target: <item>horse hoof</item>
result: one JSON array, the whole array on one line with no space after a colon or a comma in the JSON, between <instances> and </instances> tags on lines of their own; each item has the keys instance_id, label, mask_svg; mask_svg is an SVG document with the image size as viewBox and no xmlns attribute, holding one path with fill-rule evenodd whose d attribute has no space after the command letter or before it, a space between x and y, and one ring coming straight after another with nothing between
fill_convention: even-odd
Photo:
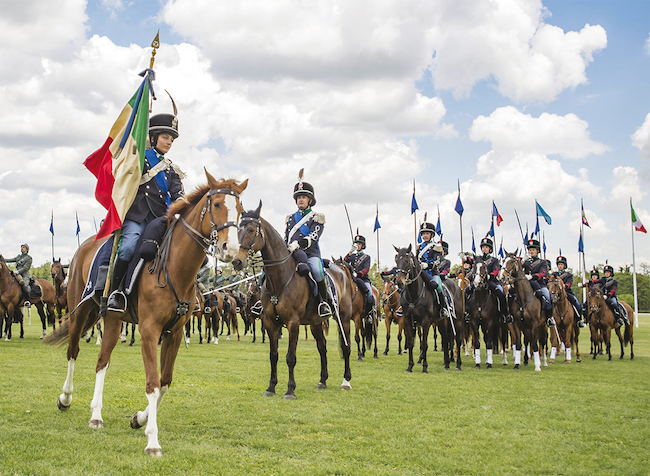
<instances>
[{"instance_id":1,"label":"horse hoof","mask_svg":"<svg viewBox=\"0 0 650 476\"><path fill-rule=\"evenodd\" d=\"M161 448L145 448L145 453L151 456L160 457L164 456Z\"/></svg>"},{"instance_id":2,"label":"horse hoof","mask_svg":"<svg viewBox=\"0 0 650 476\"><path fill-rule=\"evenodd\" d=\"M542 371L541 367L537 366L536 365L535 370L536 372L540 372Z\"/></svg>"},{"instance_id":3,"label":"horse hoof","mask_svg":"<svg viewBox=\"0 0 650 476\"><path fill-rule=\"evenodd\" d=\"M296 400L296 396L293 394L285 394L285 397L284 395L283 400Z\"/></svg>"},{"instance_id":4,"label":"horse hoof","mask_svg":"<svg viewBox=\"0 0 650 476\"><path fill-rule=\"evenodd\" d=\"M341 385L341 389L344 390L351 390L351 384L348 380L344 379L343 383Z\"/></svg>"},{"instance_id":5,"label":"horse hoof","mask_svg":"<svg viewBox=\"0 0 650 476\"><path fill-rule=\"evenodd\" d=\"M57 400L57 406L60 411L67 411L70 407L70 405L63 405L59 397Z\"/></svg>"},{"instance_id":6,"label":"horse hoof","mask_svg":"<svg viewBox=\"0 0 650 476\"><path fill-rule=\"evenodd\" d=\"M551 363L555 363L555 359L549 359L550 364Z\"/></svg>"},{"instance_id":7,"label":"horse hoof","mask_svg":"<svg viewBox=\"0 0 650 476\"><path fill-rule=\"evenodd\" d=\"M318 389L326 389L327 387L326 383L320 382L319 382L316 387Z\"/></svg>"},{"instance_id":8,"label":"horse hoof","mask_svg":"<svg viewBox=\"0 0 650 476\"><path fill-rule=\"evenodd\" d=\"M488 364L490 363L486 364L486 369L492 369L492 364Z\"/></svg>"},{"instance_id":9,"label":"horse hoof","mask_svg":"<svg viewBox=\"0 0 650 476\"><path fill-rule=\"evenodd\" d=\"M457 367L456 366L455 371L461 371L463 370L459 367Z\"/></svg>"},{"instance_id":10,"label":"horse hoof","mask_svg":"<svg viewBox=\"0 0 650 476\"><path fill-rule=\"evenodd\" d=\"M363 362L363 359L360 357L358 357L357 361L359 362Z\"/></svg>"},{"instance_id":11,"label":"horse hoof","mask_svg":"<svg viewBox=\"0 0 650 476\"><path fill-rule=\"evenodd\" d=\"M479 369L481 368L480 364L475 364L475 368L474 366L475 369Z\"/></svg>"},{"instance_id":12,"label":"horse hoof","mask_svg":"<svg viewBox=\"0 0 650 476\"><path fill-rule=\"evenodd\" d=\"M383 356L387 356L388 354L388 352L383 352L382 354Z\"/></svg>"},{"instance_id":13,"label":"horse hoof","mask_svg":"<svg viewBox=\"0 0 650 476\"><path fill-rule=\"evenodd\" d=\"M374 354L373 357L374 359L378 359L378 355L376 354Z\"/></svg>"},{"instance_id":14,"label":"horse hoof","mask_svg":"<svg viewBox=\"0 0 650 476\"><path fill-rule=\"evenodd\" d=\"M93 419L89 421L89 428L94 429L99 429L103 428L103 421L98 419Z\"/></svg>"},{"instance_id":15,"label":"horse hoof","mask_svg":"<svg viewBox=\"0 0 650 476\"><path fill-rule=\"evenodd\" d=\"M263 396L266 397L271 397L275 396L275 393L273 392L271 392L267 390L267 391L264 392Z\"/></svg>"},{"instance_id":16,"label":"horse hoof","mask_svg":"<svg viewBox=\"0 0 650 476\"><path fill-rule=\"evenodd\" d=\"M130 424L131 428L136 429L141 428L141 426L137 419L137 412L135 412L132 416L130 420Z\"/></svg>"},{"instance_id":17,"label":"horse hoof","mask_svg":"<svg viewBox=\"0 0 650 476\"><path fill-rule=\"evenodd\" d=\"M519 364L515 364L517 365L514 365L513 370L517 370L516 371L520 370Z\"/></svg>"},{"instance_id":18,"label":"horse hoof","mask_svg":"<svg viewBox=\"0 0 650 476\"><path fill-rule=\"evenodd\" d=\"M566 360L565 363L567 364L571 364L572 363L571 360Z\"/></svg>"},{"instance_id":19,"label":"horse hoof","mask_svg":"<svg viewBox=\"0 0 650 476\"><path fill-rule=\"evenodd\" d=\"M412 369L408 369L407 367L406 372L412 373Z\"/></svg>"}]
</instances>

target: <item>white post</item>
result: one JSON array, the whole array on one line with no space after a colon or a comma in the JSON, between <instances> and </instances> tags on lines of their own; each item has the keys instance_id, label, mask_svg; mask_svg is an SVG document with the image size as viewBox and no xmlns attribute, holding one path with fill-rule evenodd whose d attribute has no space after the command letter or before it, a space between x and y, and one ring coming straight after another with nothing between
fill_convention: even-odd
<instances>
[{"instance_id":1,"label":"white post","mask_svg":"<svg viewBox=\"0 0 650 476\"><path fill-rule=\"evenodd\" d=\"M634 235L635 228L633 222L631 228L632 238L632 242L633 274L633 285L634 305L634 309L635 327L639 328L638 309L638 305L637 282L636 271L635 258Z\"/></svg>"}]
</instances>

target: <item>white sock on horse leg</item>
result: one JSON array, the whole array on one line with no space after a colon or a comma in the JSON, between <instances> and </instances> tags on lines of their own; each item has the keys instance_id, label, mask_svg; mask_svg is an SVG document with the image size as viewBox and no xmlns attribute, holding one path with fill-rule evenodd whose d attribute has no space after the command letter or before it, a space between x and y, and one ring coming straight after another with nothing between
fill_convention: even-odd
<instances>
[{"instance_id":1,"label":"white sock on horse leg","mask_svg":"<svg viewBox=\"0 0 650 476\"><path fill-rule=\"evenodd\" d=\"M520 365L521 363L521 350L516 350L516 349L512 352L514 352L514 364L516 365Z\"/></svg>"},{"instance_id":2,"label":"white sock on horse leg","mask_svg":"<svg viewBox=\"0 0 650 476\"><path fill-rule=\"evenodd\" d=\"M557 351L556 347L552 347L551 350L550 359L553 360L557 357L556 356Z\"/></svg>"},{"instance_id":3,"label":"white sock on horse leg","mask_svg":"<svg viewBox=\"0 0 650 476\"><path fill-rule=\"evenodd\" d=\"M571 360L571 349L572 348L568 347L566 349L566 360L569 361Z\"/></svg>"},{"instance_id":4,"label":"white sock on horse leg","mask_svg":"<svg viewBox=\"0 0 650 476\"><path fill-rule=\"evenodd\" d=\"M539 351L535 351L534 354L534 364L536 369L540 368L541 366L541 361Z\"/></svg>"},{"instance_id":5,"label":"white sock on horse leg","mask_svg":"<svg viewBox=\"0 0 650 476\"><path fill-rule=\"evenodd\" d=\"M481 360L480 349L475 349L475 362L478 366L481 362Z\"/></svg>"},{"instance_id":6,"label":"white sock on horse leg","mask_svg":"<svg viewBox=\"0 0 650 476\"><path fill-rule=\"evenodd\" d=\"M486 363L492 365L493 363L493 349L487 349L486 351L487 355L486 359Z\"/></svg>"},{"instance_id":7,"label":"white sock on horse leg","mask_svg":"<svg viewBox=\"0 0 650 476\"><path fill-rule=\"evenodd\" d=\"M566 351L566 347L564 343L561 343L561 351L564 352Z\"/></svg>"}]
</instances>

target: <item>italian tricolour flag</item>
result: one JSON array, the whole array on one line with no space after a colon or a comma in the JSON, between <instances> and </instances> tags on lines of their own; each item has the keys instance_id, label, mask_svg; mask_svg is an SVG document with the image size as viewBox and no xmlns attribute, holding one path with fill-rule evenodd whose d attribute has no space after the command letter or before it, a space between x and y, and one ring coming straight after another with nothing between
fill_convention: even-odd
<instances>
[{"instance_id":1,"label":"italian tricolour flag","mask_svg":"<svg viewBox=\"0 0 650 476\"><path fill-rule=\"evenodd\" d=\"M148 75L147 73L139 88L123 109L112 127L104 144L84 161L84 165L97 179L95 196L99 203L106 208L108 212L96 236L96 240L107 236L121 227L124 219L136 196L144 165L145 145L147 138L149 115L149 96L150 92Z\"/></svg>"},{"instance_id":2,"label":"italian tricolour flag","mask_svg":"<svg viewBox=\"0 0 650 476\"><path fill-rule=\"evenodd\" d=\"M647 233L647 232L642 223L636 214L631 202L630 200L631 210L631 219L633 224L636 231L641 231L639 232Z\"/></svg>"}]
</instances>

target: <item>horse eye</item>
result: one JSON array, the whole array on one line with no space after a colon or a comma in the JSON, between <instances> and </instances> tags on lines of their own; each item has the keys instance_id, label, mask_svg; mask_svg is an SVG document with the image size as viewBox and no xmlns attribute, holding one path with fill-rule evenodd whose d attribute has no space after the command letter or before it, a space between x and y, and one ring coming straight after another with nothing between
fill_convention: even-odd
<instances>
[{"instance_id":1,"label":"horse eye","mask_svg":"<svg viewBox=\"0 0 650 476\"><path fill-rule=\"evenodd\" d=\"M221 204L217 202L218 203L214 203L214 208L218 208L217 209L221 208Z\"/></svg>"}]
</instances>

